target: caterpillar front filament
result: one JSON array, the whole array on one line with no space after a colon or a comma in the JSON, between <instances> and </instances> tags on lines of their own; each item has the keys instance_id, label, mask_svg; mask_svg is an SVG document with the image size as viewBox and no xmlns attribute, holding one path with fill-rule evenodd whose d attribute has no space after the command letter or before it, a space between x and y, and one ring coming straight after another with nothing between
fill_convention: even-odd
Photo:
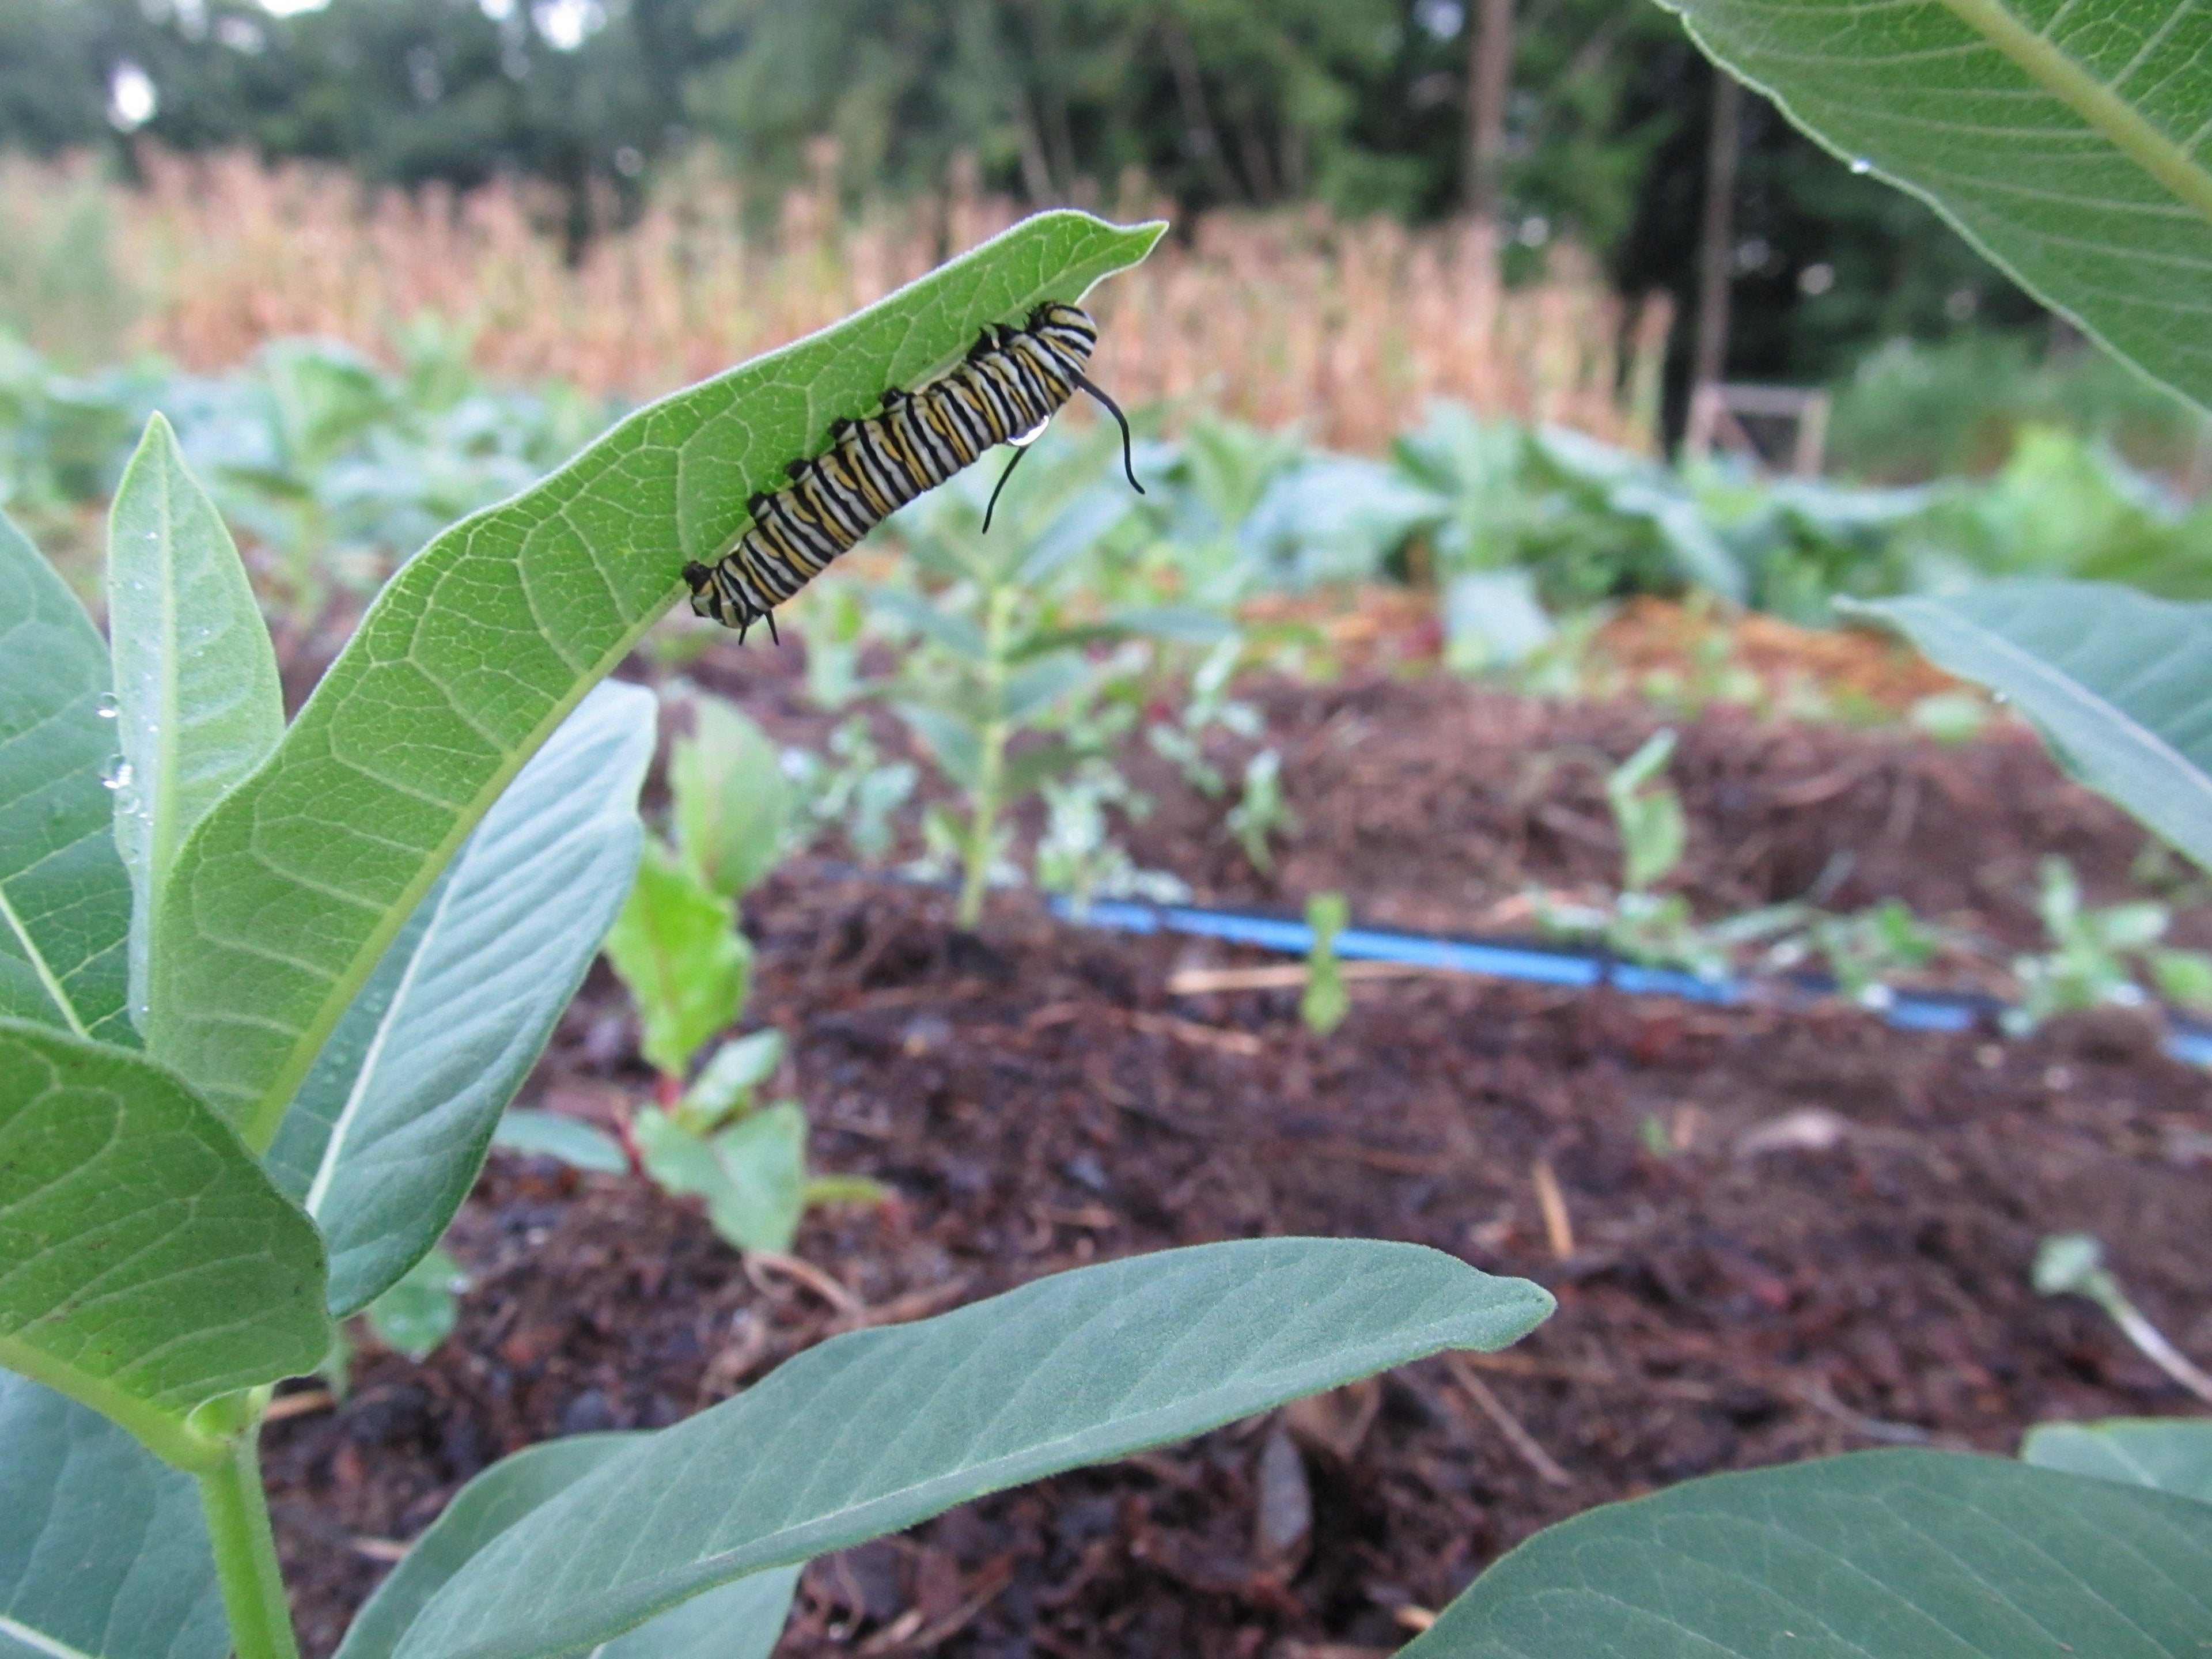
<instances>
[{"instance_id":1,"label":"caterpillar front filament","mask_svg":"<svg viewBox=\"0 0 2212 1659\"><path fill-rule=\"evenodd\" d=\"M1096 325L1085 311L1072 305L1047 301L1022 326L987 326L961 364L914 392L887 390L877 416L833 423L831 448L788 465L789 485L753 496L748 505L753 522L732 549L711 565L692 562L684 568L694 612L744 632L763 619L775 633L773 611L893 512L967 467L1000 443L1026 444L1079 389L1098 399L1121 425L1127 480L1141 494L1131 459L1129 427L1121 410L1083 373L1097 342ZM1000 479L1000 489L1025 450L1020 450Z\"/></svg>"}]
</instances>

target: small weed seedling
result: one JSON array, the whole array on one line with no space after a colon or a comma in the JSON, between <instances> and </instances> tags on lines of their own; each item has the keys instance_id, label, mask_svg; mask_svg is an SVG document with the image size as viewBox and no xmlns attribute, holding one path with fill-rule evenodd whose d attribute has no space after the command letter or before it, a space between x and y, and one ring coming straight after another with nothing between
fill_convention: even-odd
<instances>
[{"instance_id":1,"label":"small weed seedling","mask_svg":"<svg viewBox=\"0 0 2212 1659\"><path fill-rule=\"evenodd\" d=\"M2016 1033L2025 1032L2057 1013L2105 1006L2142 1006L2150 996L2137 977L2138 964L2161 995L2194 1010L2212 1006L2212 956L2159 945L2172 920L2169 907L2156 900L2137 900L2096 908L2083 906L2078 878L2068 861L2054 856L2043 860L2038 910L2053 948L2045 952L2016 958L2013 969L2021 986L2021 1003L2006 1015L2006 1024Z\"/></svg>"},{"instance_id":2,"label":"small weed seedling","mask_svg":"<svg viewBox=\"0 0 2212 1659\"><path fill-rule=\"evenodd\" d=\"M1327 1037L1340 1025L1350 1012L1349 991L1335 948L1336 938L1349 924L1349 908L1342 893L1329 892L1310 896L1304 914L1312 935L1306 958L1307 978L1300 1005L1301 1018L1310 1030Z\"/></svg>"},{"instance_id":3,"label":"small weed seedling","mask_svg":"<svg viewBox=\"0 0 2212 1659\"><path fill-rule=\"evenodd\" d=\"M1675 732L1663 728L1653 735L1606 778L1605 793L1623 848L1625 892L1642 893L1674 872L1686 848L1686 818L1678 794L1663 779L1676 744Z\"/></svg>"},{"instance_id":4,"label":"small weed seedling","mask_svg":"<svg viewBox=\"0 0 2212 1659\"><path fill-rule=\"evenodd\" d=\"M1239 802L1225 815L1224 825L1237 839L1254 868L1263 874L1272 874L1274 863L1272 839L1296 834L1300 821L1286 802L1281 783L1281 757L1278 750L1270 747L1256 752L1247 761L1241 778Z\"/></svg>"},{"instance_id":5,"label":"small weed seedling","mask_svg":"<svg viewBox=\"0 0 2212 1659\"><path fill-rule=\"evenodd\" d=\"M1128 897L1154 903L1178 903L1191 897L1188 885L1165 872L1139 868L1112 834L1105 815L1109 807L1141 820L1152 809L1151 799L1134 790L1110 763L1096 757L1085 758L1068 776L1044 780L1040 787L1046 810L1046 825L1035 847L1034 874L1039 890L1065 895L1079 918L1097 897Z\"/></svg>"},{"instance_id":6,"label":"small weed seedling","mask_svg":"<svg viewBox=\"0 0 2212 1659\"><path fill-rule=\"evenodd\" d=\"M1228 695L1228 686L1247 646L1242 635L1231 635L1209 649L1192 673L1187 693L1172 715L1153 721L1146 731L1146 741L1154 752L1172 763L1191 789L1210 799L1219 799L1226 788L1226 778L1206 756L1206 738L1216 729L1243 739L1255 739L1265 731L1261 712L1252 704Z\"/></svg>"},{"instance_id":7,"label":"small weed seedling","mask_svg":"<svg viewBox=\"0 0 2212 1659\"><path fill-rule=\"evenodd\" d=\"M2111 1317L2134 1346L2176 1382L2212 1404L2212 1378L2182 1353L2128 1297L2104 1260L2101 1244L2092 1236L2076 1233L2046 1237L2039 1244L2033 1267L2033 1284L2039 1293L2048 1296L2075 1294L2094 1302Z\"/></svg>"},{"instance_id":8,"label":"small weed seedling","mask_svg":"<svg viewBox=\"0 0 2212 1659\"><path fill-rule=\"evenodd\" d=\"M1155 752L1173 763L1193 790L1210 799L1221 798L1227 787L1227 779L1206 755L1206 737L1216 729L1248 740L1264 734L1264 718L1256 706L1228 695L1228 684L1248 646L1243 635L1232 634L1212 647L1193 672L1188 695L1176 714L1147 727L1146 740ZM1262 874L1273 873L1272 837L1295 833L1297 820L1282 797L1279 751L1266 747L1249 756L1243 767L1237 800L1224 815L1224 826L1237 840L1255 869Z\"/></svg>"},{"instance_id":9,"label":"small weed seedling","mask_svg":"<svg viewBox=\"0 0 2212 1659\"><path fill-rule=\"evenodd\" d=\"M1881 1010L1893 1002L1893 981L1925 967L1936 958L1942 939L1901 900L1887 898L1850 916L1811 913L1802 930L1777 942L1765 955L1767 968L1785 970L1816 956L1824 961L1840 995L1863 1006Z\"/></svg>"}]
</instances>

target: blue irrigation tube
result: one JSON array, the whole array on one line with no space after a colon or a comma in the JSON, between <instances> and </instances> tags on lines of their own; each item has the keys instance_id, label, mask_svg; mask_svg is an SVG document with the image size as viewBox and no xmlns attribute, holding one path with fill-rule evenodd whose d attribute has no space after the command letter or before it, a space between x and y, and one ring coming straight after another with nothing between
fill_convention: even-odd
<instances>
[{"instance_id":1,"label":"blue irrigation tube","mask_svg":"<svg viewBox=\"0 0 2212 1659\"><path fill-rule=\"evenodd\" d=\"M1705 979L1683 970L1638 964L1599 955L1509 941L1459 939L1349 927L1336 934L1335 951L1341 958L1385 962L1581 989L1608 985L1629 994L1667 995L1712 1005L1734 1006L1753 1000L1753 987L1738 979ZM1060 894L1047 898L1052 912L1067 921L1115 931L1202 937L1295 955L1305 955L1312 947L1313 931L1304 921L1250 913L1118 900L1096 900L1081 908ZM2004 1005L1987 996L1890 989L1882 1003L1869 1009L1897 1030L1945 1033L1965 1031L2003 1012ZM2212 1066L2212 1029L2170 1019L2166 1050L2184 1061ZM1793 997L1832 991L1831 983L1808 978L1781 982Z\"/></svg>"}]
</instances>

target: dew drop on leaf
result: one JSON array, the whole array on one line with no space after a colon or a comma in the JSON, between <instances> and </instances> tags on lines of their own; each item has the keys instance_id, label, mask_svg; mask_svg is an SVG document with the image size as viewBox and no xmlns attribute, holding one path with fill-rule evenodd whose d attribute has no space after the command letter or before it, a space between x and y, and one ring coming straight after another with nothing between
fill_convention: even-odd
<instances>
[{"instance_id":1,"label":"dew drop on leaf","mask_svg":"<svg viewBox=\"0 0 2212 1659\"><path fill-rule=\"evenodd\" d=\"M135 769L126 758L118 754L110 757L101 771L101 782L111 790L121 790L131 783Z\"/></svg>"},{"instance_id":2,"label":"dew drop on leaf","mask_svg":"<svg viewBox=\"0 0 2212 1659\"><path fill-rule=\"evenodd\" d=\"M95 705L97 714L101 719L112 720L118 718L119 710L118 700L112 692L101 694Z\"/></svg>"}]
</instances>

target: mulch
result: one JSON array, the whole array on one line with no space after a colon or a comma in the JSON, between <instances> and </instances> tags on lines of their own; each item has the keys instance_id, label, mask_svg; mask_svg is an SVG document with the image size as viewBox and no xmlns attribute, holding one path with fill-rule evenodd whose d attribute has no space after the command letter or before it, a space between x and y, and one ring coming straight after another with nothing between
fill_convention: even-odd
<instances>
[{"instance_id":1,"label":"mulch","mask_svg":"<svg viewBox=\"0 0 2212 1659\"><path fill-rule=\"evenodd\" d=\"M947 898L796 861L747 899L745 923L761 953L747 1023L783 1028L817 1169L874 1176L894 1200L811 1216L791 1267L738 1258L690 1207L638 1181L496 1155L447 1241L472 1276L458 1334L422 1364L365 1349L344 1404L273 1424L265 1459L307 1648L328 1654L349 1610L466 1478L508 1450L563 1432L672 1423L841 1328L930 1314L1085 1262L1209 1239L1300 1233L1406 1238L1546 1284L1559 1313L1506 1354L1429 1361L1180 1446L969 1504L933 1523L811 1565L781 1653L1352 1659L1389 1652L1503 1550L1561 1516L1700 1474L1895 1443L2009 1452L2038 1419L2186 1411L2192 1405L2085 1303L2035 1297L2027 1267L2043 1234L2093 1231L2144 1310L2199 1359L2212 1358L2205 1241L2212 1237L2212 1079L2161 1055L2154 1030L2130 1014L2069 1017L2026 1039L1900 1033L1847 1007L1723 1009L1437 976L1355 982L1350 1018L1326 1039L1299 1024L1294 988L1173 996L1175 971L1259 960L1214 944L1085 931L1006 895L975 935L953 928ZM1525 884L1606 881L1617 867L1592 757L1625 756L1657 721L1648 708L1518 702L1440 680L1256 686L1302 825L1270 873L1253 870L1218 827L1218 806L1133 762L1160 803L1131 844L1214 899L1279 904L1334 886L1375 921L1468 930ZM2064 852L2098 892L2121 889L2143 837L2010 732L1951 750L1891 732L1767 724L1720 710L1684 724L1675 775L1693 822L1684 889L1710 914L1822 884L1836 907L1893 892L2014 948L2031 942L2034 860ZM620 990L595 971L524 1097L605 1121L651 1093ZM807 718L769 653L694 668L786 732Z\"/></svg>"}]
</instances>

